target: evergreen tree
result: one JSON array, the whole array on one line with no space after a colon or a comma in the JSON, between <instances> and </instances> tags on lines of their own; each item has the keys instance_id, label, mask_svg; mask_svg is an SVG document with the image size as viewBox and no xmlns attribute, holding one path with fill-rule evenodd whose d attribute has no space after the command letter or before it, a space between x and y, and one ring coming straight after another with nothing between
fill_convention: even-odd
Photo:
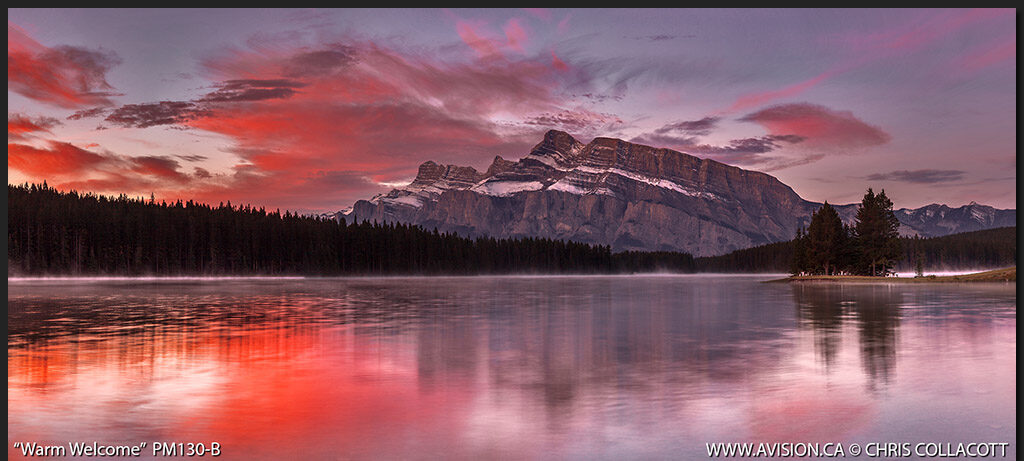
<instances>
[{"instance_id":1,"label":"evergreen tree","mask_svg":"<svg viewBox=\"0 0 1024 461\"><path fill-rule=\"evenodd\" d=\"M806 237L802 226L798 226L796 236L793 241L793 252L792 263L790 271L793 275L800 275L808 270L807 253L806 245L807 246Z\"/></svg>"},{"instance_id":2,"label":"evergreen tree","mask_svg":"<svg viewBox=\"0 0 1024 461\"><path fill-rule=\"evenodd\" d=\"M810 224L807 231L806 259L810 272L827 275L833 275L838 273L846 253L847 238L846 230L836 210L826 201L821 208L812 215Z\"/></svg>"},{"instance_id":3,"label":"evergreen tree","mask_svg":"<svg viewBox=\"0 0 1024 461\"><path fill-rule=\"evenodd\" d=\"M891 272L896 262L901 256L901 248L898 230L900 224L893 210L893 204L885 194L884 189L876 195L869 187L856 214L856 222L853 228L854 232L854 239L858 256L857 273L874 276L879 275L885 275Z\"/></svg>"}]
</instances>

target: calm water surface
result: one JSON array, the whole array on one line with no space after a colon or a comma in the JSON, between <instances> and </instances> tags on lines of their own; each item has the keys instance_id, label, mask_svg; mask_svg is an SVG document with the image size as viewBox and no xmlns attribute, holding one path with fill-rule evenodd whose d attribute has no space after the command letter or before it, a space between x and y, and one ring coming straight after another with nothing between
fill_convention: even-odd
<instances>
[{"instance_id":1,"label":"calm water surface","mask_svg":"<svg viewBox=\"0 0 1024 461\"><path fill-rule=\"evenodd\" d=\"M220 444L222 459L707 459L707 442L880 443L1008 442L1007 459L1016 457L1016 285L999 284L903 285L764 284L755 276L627 276L619 277L487 277L281 280L206 280L8 281L8 455L12 459L22 458L15 442L131 444L160 442Z\"/></svg>"}]
</instances>

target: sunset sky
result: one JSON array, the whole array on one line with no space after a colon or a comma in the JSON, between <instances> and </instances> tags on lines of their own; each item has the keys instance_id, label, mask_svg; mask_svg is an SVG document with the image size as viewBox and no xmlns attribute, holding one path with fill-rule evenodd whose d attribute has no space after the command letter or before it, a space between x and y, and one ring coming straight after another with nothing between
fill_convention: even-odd
<instances>
[{"instance_id":1,"label":"sunset sky","mask_svg":"<svg viewBox=\"0 0 1024 461\"><path fill-rule=\"evenodd\" d=\"M548 129L564 130L584 143L600 135L671 149L774 175L807 200L856 203L867 188L884 189L899 209L937 203L958 206L974 201L1002 208L1016 208L1016 10L889 10L427 9L348 10L225 9L221 10L8 9L8 182L46 182L58 188L101 193L252 205L306 212L335 211L413 179L418 165L427 160L486 168L497 154L514 160L526 155Z\"/></svg>"}]
</instances>

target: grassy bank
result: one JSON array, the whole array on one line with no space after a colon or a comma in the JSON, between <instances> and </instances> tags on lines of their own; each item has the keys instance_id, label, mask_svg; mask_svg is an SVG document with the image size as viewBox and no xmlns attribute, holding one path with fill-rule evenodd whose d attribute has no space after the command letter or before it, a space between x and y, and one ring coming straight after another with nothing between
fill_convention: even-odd
<instances>
[{"instance_id":1,"label":"grassy bank","mask_svg":"<svg viewBox=\"0 0 1024 461\"><path fill-rule=\"evenodd\" d=\"M846 282L883 283L953 283L976 282L1016 282L1016 266L1008 268L999 269L967 274L943 276L901 277L882 277L842 275L828 276L821 275L807 276L793 276L782 279L773 280L770 282Z\"/></svg>"}]
</instances>

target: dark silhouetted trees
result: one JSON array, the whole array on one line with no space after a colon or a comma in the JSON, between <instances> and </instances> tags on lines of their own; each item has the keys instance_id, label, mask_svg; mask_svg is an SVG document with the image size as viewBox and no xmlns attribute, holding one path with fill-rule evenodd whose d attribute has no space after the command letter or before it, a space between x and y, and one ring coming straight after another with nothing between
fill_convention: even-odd
<instances>
[{"instance_id":1,"label":"dark silhouetted trees","mask_svg":"<svg viewBox=\"0 0 1024 461\"><path fill-rule=\"evenodd\" d=\"M849 237L840 217L835 209L826 201L820 209L813 213L808 227L803 250L804 266L802 272L818 273L828 275L836 274L848 265L846 258L848 253Z\"/></svg>"},{"instance_id":2,"label":"dark silhouetted trees","mask_svg":"<svg viewBox=\"0 0 1024 461\"><path fill-rule=\"evenodd\" d=\"M976 270L1008 267L1016 265L1016 227L1004 227L928 238L912 237L899 237L904 252L893 268L899 272L916 272L917 264L920 259L923 272ZM767 244L735 251L724 255L695 258L694 264L696 272L730 272L801 273L795 269L798 259L800 238L789 241Z\"/></svg>"},{"instance_id":3,"label":"dark silhouetted trees","mask_svg":"<svg viewBox=\"0 0 1024 461\"><path fill-rule=\"evenodd\" d=\"M877 195L869 188L862 201L861 205L858 209L852 237L856 255L854 263L854 272L863 275L885 275L891 272L896 262L901 257L901 252L899 236L899 222L893 211L893 204L882 189Z\"/></svg>"},{"instance_id":4,"label":"dark silhouetted trees","mask_svg":"<svg viewBox=\"0 0 1024 461\"><path fill-rule=\"evenodd\" d=\"M610 247L540 238L499 239L489 238L470 239L402 224L354 223L228 204L212 206L191 201L170 203L58 191L44 185L8 186L8 275L326 275L566 273L705 272L811 272L809 239L812 229L798 229L796 239L739 250L724 255L696 258L681 252L611 252ZM899 238L902 253L886 269L911 270L920 258L925 271L1007 267L1016 263L1016 227L929 238ZM853 272L858 263L869 271L871 266L856 258L858 248L851 227L841 226L846 237L845 251L829 252L833 257L818 258L817 272ZM827 230L816 237L819 242L837 241L835 219L826 211L818 220Z\"/></svg>"},{"instance_id":5,"label":"dark silhouetted trees","mask_svg":"<svg viewBox=\"0 0 1024 461\"><path fill-rule=\"evenodd\" d=\"M684 253L612 253L610 247L542 238L495 239L491 238L470 239L399 223L350 223L333 219L220 203L217 207L193 202L160 203L150 200L61 192L44 185L8 185L8 274L35 275L324 275L559 273L600 273L692 270L693 257Z\"/></svg>"},{"instance_id":6,"label":"dark silhouetted trees","mask_svg":"<svg viewBox=\"0 0 1024 461\"><path fill-rule=\"evenodd\" d=\"M827 201L813 214L806 233L799 229L793 243L794 250L793 259L789 269L792 274L813 274L826 275L845 274L868 275L885 275L891 273L900 257L899 221L892 209L892 202L885 194L884 190L876 194L869 188L857 210L856 221L852 227L844 225L838 213Z\"/></svg>"}]
</instances>

